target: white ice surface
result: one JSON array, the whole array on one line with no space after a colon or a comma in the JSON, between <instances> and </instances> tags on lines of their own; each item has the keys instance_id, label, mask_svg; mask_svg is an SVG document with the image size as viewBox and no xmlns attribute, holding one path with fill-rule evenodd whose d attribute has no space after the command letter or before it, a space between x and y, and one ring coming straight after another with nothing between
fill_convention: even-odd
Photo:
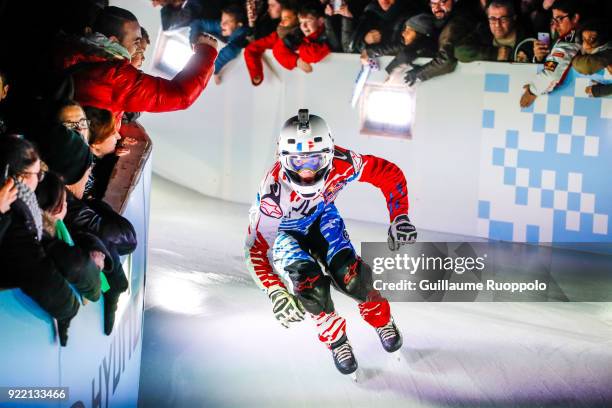
<instances>
[{"instance_id":1,"label":"white ice surface","mask_svg":"<svg viewBox=\"0 0 612 408\"><path fill-rule=\"evenodd\" d=\"M144 339L139 405L149 407L422 407L535 407L612 406L612 305L606 303L393 303L392 312L404 336L404 345L400 352L391 355L384 352L374 331L360 319L355 302L337 292L332 293L337 310L347 319L348 333L360 366L361 379L356 383L338 373L333 364L329 351L319 343L312 322L306 321L286 330L273 318L269 299L254 286L245 268L242 254L247 222L247 206L206 198L155 176L153 183ZM387 225L345 221L356 248L361 240L385 241ZM422 240L451 240L461 238L420 231Z\"/></svg>"}]
</instances>

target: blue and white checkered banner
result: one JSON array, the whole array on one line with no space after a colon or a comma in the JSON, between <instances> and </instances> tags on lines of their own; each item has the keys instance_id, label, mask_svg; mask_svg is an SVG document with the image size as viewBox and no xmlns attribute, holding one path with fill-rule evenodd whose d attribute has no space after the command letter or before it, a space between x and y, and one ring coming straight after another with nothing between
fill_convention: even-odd
<instances>
[{"instance_id":1,"label":"blue and white checkered banner","mask_svg":"<svg viewBox=\"0 0 612 408\"><path fill-rule=\"evenodd\" d=\"M508 241L541 243L600 242L612 242L612 184L610 178L612 174L612 98L589 98L584 91L593 78L610 83L610 75L605 71L591 77L580 76L572 69L564 84L547 96L539 96L531 107L520 110L514 108L519 100L508 102L510 90L521 89L524 84L508 74L486 73L484 77L484 96L482 116L482 143L478 211L478 234L483 237Z\"/></svg>"}]
</instances>

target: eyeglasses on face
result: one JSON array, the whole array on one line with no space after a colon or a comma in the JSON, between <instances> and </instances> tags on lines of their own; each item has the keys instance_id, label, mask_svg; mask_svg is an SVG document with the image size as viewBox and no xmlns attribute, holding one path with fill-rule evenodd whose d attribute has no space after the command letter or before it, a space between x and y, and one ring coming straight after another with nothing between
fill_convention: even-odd
<instances>
[{"instance_id":1,"label":"eyeglasses on face","mask_svg":"<svg viewBox=\"0 0 612 408\"><path fill-rule=\"evenodd\" d=\"M445 4L450 0L430 0L430 5L441 5Z\"/></svg>"},{"instance_id":2,"label":"eyeglasses on face","mask_svg":"<svg viewBox=\"0 0 612 408\"><path fill-rule=\"evenodd\" d=\"M569 15L567 14L565 15L554 17L551 18L551 25L555 25L561 24L561 23L565 18L569 18Z\"/></svg>"},{"instance_id":3,"label":"eyeglasses on face","mask_svg":"<svg viewBox=\"0 0 612 408\"><path fill-rule=\"evenodd\" d=\"M489 24L508 24L512 19L512 17L510 16L506 16L496 17L490 16L492 17L488 17Z\"/></svg>"},{"instance_id":4,"label":"eyeglasses on face","mask_svg":"<svg viewBox=\"0 0 612 408\"><path fill-rule=\"evenodd\" d=\"M39 182L43 181L44 177L45 179L46 171L41 169L39 172L21 172L20 175L29 176L36 175L38 179Z\"/></svg>"},{"instance_id":5,"label":"eyeglasses on face","mask_svg":"<svg viewBox=\"0 0 612 408\"><path fill-rule=\"evenodd\" d=\"M88 129L91 122L90 120L83 118L78 121L74 122L70 121L61 122L65 127L69 129L76 130Z\"/></svg>"}]
</instances>

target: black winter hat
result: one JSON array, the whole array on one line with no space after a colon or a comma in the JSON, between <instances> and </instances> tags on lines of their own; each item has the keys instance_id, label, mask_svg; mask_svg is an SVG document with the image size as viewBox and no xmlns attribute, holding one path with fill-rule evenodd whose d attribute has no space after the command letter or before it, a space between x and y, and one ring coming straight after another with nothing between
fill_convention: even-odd
<instances>
[{"instance_id":1,"label":"black winter hat","mask_svg":"<svg viewBox=\"0 0 612 408\"><path fill-rule=\"evenodd\" d=\"M418 14L407 19L404 24L403 29L409 27L418 33L425 36L430 37L434 34L435 29L434 22L434 17L429 14Z\"/></svg>"},{"instance_id":2,"label":"black winter hat","mask_svg":"<svg viewBox=\"0 0 612 408\"><path fill-rule=\"evenodd\" d=\"M51 127L44 136L40 138L39 145L40 154L43 161L48 165L49 169L55 172L62 177L66 185L70 185L79 181L93 162L93 157L88 145L85 142L81 134L74 130L68 129L62 125L58 124Z\"/></svg>"}]
</instances>

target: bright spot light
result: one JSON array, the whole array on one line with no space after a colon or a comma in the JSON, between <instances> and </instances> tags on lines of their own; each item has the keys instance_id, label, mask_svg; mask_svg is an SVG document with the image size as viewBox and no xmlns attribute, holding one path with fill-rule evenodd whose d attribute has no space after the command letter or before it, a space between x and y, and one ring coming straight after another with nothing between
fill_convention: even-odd
<instances>
[{"instance_id":1,"label":"bright spot light","mask_svg":"<svg viewBox=\"0 0 612 408\"><path fill-rule=\"evenodd\" d=\"M412 99L409 93L394 91L378 90L369 93L366 102L366 120L370 122L374 122L382 124L387 124L396 127L406 127L411 123L412 117Z\"/></svg>"},{"instance_id":2,"label":"bright spot light","mask_svg":"<svg viewBox=\"0 0 612 408\"><path fill-rule=\"evenodd\" d=\"M379 84L366 84L364 91L360 110L361 128L361 133L369 135L389 136L407 138L411 138L411 129L413 124L415 108L415 92L411 88L391 86L387 84L383 85Z\"/></svg>"},{"instance_id":3,"label":"bright spot light","mask_svg":"<svg viewBox=\"0 0 612 408\"><path fill-rule=\"evenodd\" d=\"M160 62L175 73L181 71L193 54L191 47L188 44L171 37L166 39Z\"/></svg>"}]
</instances>

